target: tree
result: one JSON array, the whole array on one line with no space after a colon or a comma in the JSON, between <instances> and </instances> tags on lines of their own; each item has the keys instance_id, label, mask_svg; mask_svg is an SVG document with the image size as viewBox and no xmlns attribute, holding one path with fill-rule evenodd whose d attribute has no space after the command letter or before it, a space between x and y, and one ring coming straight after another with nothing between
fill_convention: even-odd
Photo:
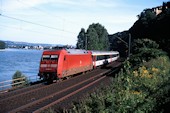
<instances>
[{"instance_id":1,"label":"tree","mask_svg":"<svg viewBox=\"0 0 170 113\"><path fill-rule=\"evenodd\" d=\"M87 31L87 49L90 50L99 50L98 43L99 41L98 36L96 30L92 27L90 26Z\"/></svg>"},{"instance_id":2,"label":"tree","mask_svg":"<svg viewBox=\"0 0 170 113\"><path fill-rule=\"evenodd\" d=\"M132 49L133 55L131 57L130 61L133 65L134 66L138 66L142 64L144 62L146 62L154 58L160 57L161 56L165 56L166 54L166 52L165 52L160 49L158 49L159 47L159 43L158 45L155 41L148 39L135 39L132 45Z\"/></svg>"},{"instance_id":3,"label":"tree","mask_svg":"<svg viewBox=\"0 0 170 113\"><path fill-rule=\"evenodd\" d=\"M89 27L86 34L87 40L87 49L90 50L109 50L109 44L108 33L106 29L100 24L99 23L95 24L94 23L90 25L89 26Z\"/></svg>"},{"instance_id":4,"label":"tree","mask_svg":"<svg viewBox=\"0 0 170 113\"><path fill-rule=\"evenodd\" d=\"M5 42L1 41L0 42L0 49L5 49Z\"/></svg>"},{"instance_id":5,"label":"tree","mask_svg":"<svg viewBox=\"0 0 170 113\"><path fill-rule=\"evenodd\" d=\"M135 39L132 46L132 50L133 54L140 53L140 49L143 48L151 48L158 49L159 48L159 44L158 44L154 41L150 39Z\"/></svg>"},{"instance_id":6,"label":"tree","mask_svg":"<svg viewBox=\"0 0 170 113\"><path fill-rule=\"evenodd\" d=\"M77 49L86 49L86 45L85 47L86 41L86 35L85 30L86 29L82 28L77 38L78 38L78 40L76 46Z\"/></svg>"},{"instance_id":7,"label":"tree","mask_svg":"<svg viewBox=\"0 0 170 113\"><path fill-rule=\"evenodd\" d=\"M92 25L94 24L91 25L94 26L95 31L96 30L99 40L99 50L108 50L109 48L109 42L108 33L106 29L101 25L98 23L96 24Z\"/></svg>"},{"instance_id":8,"label":"tree","mask_svg":"<svg viewBox=\"0 0 170 113\"><path fill-rule=\"evenodd\" d=\"M142 12L140 13L142 14L138 15L139 19L145 21L150 22L148 21L152 20L156 18L156 16L155 12L151 9L146 9Z\"/></svg>"}]
</instances>

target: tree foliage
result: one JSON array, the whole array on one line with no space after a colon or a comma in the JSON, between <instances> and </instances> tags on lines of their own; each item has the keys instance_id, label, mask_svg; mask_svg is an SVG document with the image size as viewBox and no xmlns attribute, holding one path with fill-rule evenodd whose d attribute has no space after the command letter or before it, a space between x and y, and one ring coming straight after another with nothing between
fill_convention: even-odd
<instances>
[{"instance_id":1,"label":"tree foliage","mask_svg":"<svg viewBox=\"0 0 170 113\"><path fill-rule=\"evenodd\" d=\"M100 24L99 23L95 24L94 23L90 25L89 26L89 27L85 33L85 30L82 28L78 36L77 48L81 49L96 50L109 50L109 44L108 33L106 29Z\"/></svg>"},{"instance_id":2,"label":"tree foliage","mask_svg":"<svg viewBox=\"0 0 170 113\"><path fill-rule=\"evenodd\" d=\"M5 49L5 42L1 41L0 42L0 49Z\"/></svg>"},{"instance_id":3,"label":"tree foliage","mask_svg":"<svg viewBox=\"0 0 170 113\"><path fill-rule=\"evenodd\" d=\"M130 59L130 61L133 65L134 66L139 66L142 62L146 62L154 58L156 58L160 56L165 56L166 54L167 53L157 48L160 46L156 43L156 42L149 39L135 39L132 45L132 54L133 54Z\"/></svg>"},{"instance_id":4,"label":"tree foliage","mask_svg":"<svg viewBox=\"0 0 170 113\"><path fill-rule=\"evenodd\" d=\"M13 80L13 84L15 85L11 85L14 87L19 86L23 86L28 84L29 82L26 76L21 73L20 71L16 71L13 76L12 78Z\"/></svg>"},{"instance_id":5,"label":"tree foliage","mask_svg":"<svg viewBox=\"0 0 170 113\"><path fill-rule=\"evenodd\" d=\"M148 22L156 18L156 16L155 12L151 9L146 9L142 12L140 13L142 14L138 15L140 21L141 20L143 23L144 24L148 24Z\"/></svg>"},{"instance_id":6,"label":"tree foliage","mask_svg":"<svg viewBox=\"0 0 170 113\"><path fill-rule=\"evenodd\" d=\"M86 29L82 28L77 38L78 38L77 45L76 44L77 48L78 49L87 49L85 48L86 40L86 35L85 30Z\"/></svg>"},{"instance_id":7,"label":"tree foliage","mask_svg":"<svg viewBox=\"0 0 170 113\"><path fill-rule=\"evenodd\" d=\"M87 49L90 50L99 50L99 46L98 48L99 44L98 41L99 43L99 38L97 33L95 29L91 26L90 26L87 31L87 40L88 38L87 45Z\"/></svg>"},{"instance_id":8,"label":"tree foliage","mask_svg":"<svg viewBox=\"0 0 170 113\"><path fill-rule=\"evenodd\" d=\"M158 49L159 45L159 43L158 45L155 41L148 39L135 39L132 46L133 54L139 53L141 48L153 48Z\"/></svg>"}]
</instances>

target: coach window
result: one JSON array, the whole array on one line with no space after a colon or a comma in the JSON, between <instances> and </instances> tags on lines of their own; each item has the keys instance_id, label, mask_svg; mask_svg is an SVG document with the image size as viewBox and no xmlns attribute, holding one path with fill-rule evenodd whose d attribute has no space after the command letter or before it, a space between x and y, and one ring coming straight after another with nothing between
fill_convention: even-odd
<instances>
[{"instance_id":1,"label":"coach window","mask_svg":"<svg viewBox=\"0 0 170 113\"><path fill-rule=\"evenodd\" d=\"M117 57L117 54L114 54L113 57Z\"/></svg>"},{"instance_id":2,"label":"coach window","mask_svg":"<svg viewBox=\"0 0 170 113\"><path fill-rule=\"evenodd\" d=\"M97 61L100 60L106 59L105 58L105 56L101 55L99 56L97 56Z\"/></svg>"},{"instance_id":3,"label":"coach window","mask_svg":"<svg viewBox=\"0 0 170 113\"><path fill-rule=\"evenodd\" d=\"M96 61L100 60L101 58L101 56L95 56L97 57Z\"/></svg>"},{"instance_id":4,"label":"coach window","mask_svg":"<svg viewBox=\"0 0 170 113\"><path fill-rule=\"evenodd\" d=\"M105 59L111 58L110 57L110 55L105 55Z\"/></svg>"}]
</instances>

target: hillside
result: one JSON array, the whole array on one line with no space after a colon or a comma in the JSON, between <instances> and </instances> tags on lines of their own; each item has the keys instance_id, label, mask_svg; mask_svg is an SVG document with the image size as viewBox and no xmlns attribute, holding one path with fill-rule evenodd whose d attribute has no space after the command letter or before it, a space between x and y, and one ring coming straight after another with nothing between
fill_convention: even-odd
<instances>
[{"instance_id":1,"label":"hillside","mask_svg":"<svg viewBox=\"0 0 170 113\"><path fill-rule=\"evenodd\" d=\"M146 9L138 15L138 19L130 29L126 31L120 32L114 34L110 34L109 36L109 40L111 44L111 46L110 50L118 50L121 54L122 56L126 56L127 54L128 49L125 43L117 38L118 37L125 41L127 44L128 42L129 36L128 34L130 33L132 38L131 40L133 43L133 39L142 39L147 38L155 41L159 44L159 48L162 49L168 53L170 53L170 38L169 40L170 34L170 30L169 32L170 26L170 2L166 2L168 3L164 3L160 6L155 7ZM113 48L113 47L117 47L118 48ZM156 12L159 11L159 13Z\"/></svg>"},{"instance_id":2,"label":"hillside","mask_svg":"<svg viewBox=\"0 0 170 113\"><path fill-rule=\"evenodd\" d=\"M130 32L133 38L133 39L142 38L148 38L153 40L157 42L160 46L160 48L164 50L168 53L170 53L170 38L169 40L170 34L169 30L170 26L170 2L166 2L168 3L163 3L163 5L159 7L161 8L161 13L157 14L155 13L154 8L150 9L146 9L138 16L139 18L129 30L129 34Z\"/></svg>"}]
</instances>

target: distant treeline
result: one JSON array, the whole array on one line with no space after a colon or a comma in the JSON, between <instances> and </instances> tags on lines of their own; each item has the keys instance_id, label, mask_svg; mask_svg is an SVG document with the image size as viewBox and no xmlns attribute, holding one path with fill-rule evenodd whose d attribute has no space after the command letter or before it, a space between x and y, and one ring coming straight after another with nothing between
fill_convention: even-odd
<instances>
[{"instance_id":1,"label":"distant treeline","mask_svg":"<svg viewBox=\"0 0 170 113\"><path fill-rule=\"evenodd\" d=\"M6 46L5 42L1 41L0 42L0 49L5 49L5 44Z\"/></svg>"}]
</instances>

